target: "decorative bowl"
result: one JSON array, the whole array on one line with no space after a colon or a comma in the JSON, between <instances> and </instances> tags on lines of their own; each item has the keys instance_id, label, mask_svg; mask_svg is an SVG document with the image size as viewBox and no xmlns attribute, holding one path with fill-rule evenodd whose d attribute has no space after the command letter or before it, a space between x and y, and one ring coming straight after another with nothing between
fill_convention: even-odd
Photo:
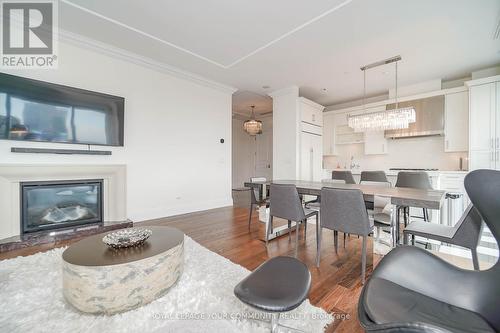
<instances>
[{"instance_id":1,"label":"decorative bowl","mask_svg":"<svg viewBox=\"0 0 500 333\"><path fill-rule=\"evenodd\" d=\"M138 246L142 244L151 236L152 232L150 229L140 228L127 228L112 232L104 236L102 240L105 244L113 248L125 248L129 247Z\"/></svg>"}]
</instances>

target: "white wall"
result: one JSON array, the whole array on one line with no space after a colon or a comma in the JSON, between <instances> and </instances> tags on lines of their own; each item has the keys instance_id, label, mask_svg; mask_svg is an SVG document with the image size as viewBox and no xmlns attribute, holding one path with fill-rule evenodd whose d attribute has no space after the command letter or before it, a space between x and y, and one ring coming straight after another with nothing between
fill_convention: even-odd
<instances>
[{"instance_id":1,"label":"white wall","mask_svg":"<svg viewBox=\"0 0 500 333\"><path fill-rule=\"evenodd\" d=\"M444 137L424 137L420 138L410 138L394 140L387 140L388 150L388 154L374 155L364 155L364 144L337 145L337 150L338 156L324 156L324 169L335 169L339 163L342 169L345 165L349 168L350 162L350 157L354 155L354 162L360 165L360 170L386 170L392 167L407 168L436 168L442 170L458 170L460 157L467 158L467 152L449 153L444 153Z\"/></svg>"},{"instance_id":2,"label":"white wall","mask_svg":"<svg viewBox=\"0 0 500 333\"><path fill-rule=\"evenodd\" d=\"M273 99L273 179L297 179L299 175L299 125L300 121L298 103L299 91L298 87L290 87L274 92L270 95Z\"/></svg>"},{"instance_id":3,"label":"white wall","mask_svg":"<svg viewBox=\"0 0 500 333\"><path fill-rule=\"evenodd\" d=\"M59 47L59 70L36 70L12 71L8 73L125 97L125 147L108 149L113 151L113 156L22 154L10 153L10 147L39 147L86 148L81 146L0 141L0 163L87 164L127 164L127 210L129 218L136 221L231 205L231 93L182 79L103 54L60 42ZM219 142L220 138L224 138L224 145Z\"/></svg>"},{"instance_id":4,"label":"white wall","mask_svg":"<svg viewBox=\"0 0 500 333\"><path fill-rule=\"evenodd\" d=\"M242 129L244 120L233 117L232 124L232 188L238 188L243 187L243 183L253 176L255 168L255 137L250 136Z\"/></svg>"}]
</instances>

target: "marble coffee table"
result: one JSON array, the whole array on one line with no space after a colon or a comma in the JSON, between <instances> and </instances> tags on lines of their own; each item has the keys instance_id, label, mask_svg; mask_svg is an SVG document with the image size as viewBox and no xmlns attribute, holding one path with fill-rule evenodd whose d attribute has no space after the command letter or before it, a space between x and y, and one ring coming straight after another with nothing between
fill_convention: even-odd
<instances>
[{"instance_id":1,"label":"marble coffee table","mask_svg":"<svg viewBox=\"0 0 500 333\"><path fill-rule=\"evenodd\" d=\"M179 278L183 271L184 251L184 234L175 228L147 226L152 231L152 235L142 246L122 249L111 249L101 241L105 234L95 235L84 239L68 247L63 253L63 293L66 300L80 311L88 313L99 313L110 314L126 311L146 304L167 293L169 289Z\"/></svg>"}]
</instances>

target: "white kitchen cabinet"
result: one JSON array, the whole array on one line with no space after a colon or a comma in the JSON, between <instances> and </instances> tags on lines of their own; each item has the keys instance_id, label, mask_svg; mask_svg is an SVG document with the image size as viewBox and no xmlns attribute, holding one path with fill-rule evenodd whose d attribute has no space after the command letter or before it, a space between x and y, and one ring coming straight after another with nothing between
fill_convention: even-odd
<instances>
[{"instance_id":1,"label":"white kitchen cabinet","mask_svg":"<svg viewBox=\"0 0 500 333\"><path fill-rule=\"evenodd\" d=\"M335 132L335 118L333 114L323 116L323 155L336 155Z\"/></svg>"},{"instance_id":2,"label":"white kitchen cabinet","mask_svg":"<svg viewBox=\"0 0 500 333\"><path fill-rule=\"evenodd\" d=\"M461 92L455 93L445 95L445 126L444 130L445 134L445 143L444 152L462 152L468 150L469 114L469 102L468 91Z\"/></svg>"},{"instance_id":3,"label":"white kitchen cabinet","mask_svg":"<svg viewBox=\"0 0 500 333\"><path fill-rule=\"evenodd\" d=\"M318 126L323 126L323 113L324 107L314 102L300 96L299 100L299 104L301 120L303 122L311 124Z\"/></svg>"},{"instance_id":4,"label":"white kitchen cabinet","mask_svg":"<svg viewBox=\"0 0 500 333\"><path fill-rule=\"evenodd\" d=\"M496 131L495 140L494 144L496 152L496 161L497 169L500 169L500 163L499 159L500 151L500 77L499 80L496 84L495 88L496 88L496 97L495 101L496 101L494 114L495 112L495 125Z\"/></svg>"},{"instance_id":5,"label":"white kitchen cabinet","mask_svg":"<svg viewBox=\"0 0 500 333\"><path fill-rule=\"evenodd\" d=\"M482 79L466 82L469 87L469 170L484 168L500 170L500 76L496 76L488 79Z\"/></svg>"},{"instance_id":6,"label":"white kitchen cabinet","mask_svg":"<svg viewBox=\"0 0 500 333\"><path fill-rule=\"evenodd\" d=\"M496 93L495 91L496 83L491 83L470 87L470 151L486 151L494 149L495 129L495 105Z\"/></svg>"},{"instance_id":7,"label":"white kitchen cabinet","mask_svg":"<svg viewBox=\"0 0 500 333\"><path fill-rule=\"evenodd\" d=\"M384 131L369 131L364 133L364 149L365 155L387 154L387 140L384 135Z\"/></svg>"},{"instance_id":8,"label":"white kitchen cabinet","mask_svg":"<svg viewBox=\"0 0 500 333\"><path fill-rule=\"evenodd\" d=\"M461 194L462 196L456 199L446 199L440 211L441 223L442 224L450 226L454 226L458 221L462 215L469 203L469 200L464 187L464 180L466 173L464 172L441 172L439 176L439 182L438 189L454 194Z\"/></svg>"},{"instance_id":9,"label":"white kitchen cabinet","mask_svg":"<svg viewBox=\"0 0 500 333\"><path fill-rule=\"evenodd\" d=\"M302 97L297 100L300 116L300 133L299 137L300 141L299 164L298 162L300 180L314 180L319 181L322 179L323 165L323 111L324 107L314 102Z\"/></svg>"},{"instance_id":10,"label":"white kitchen cabinet","mask_svg":"<svg viewBox=\"0 0 500 333\"><path fill-rule=\"evenodd\" d=\"M486 169L496 169L496 155L495 157L496 152L494 149L489 151L470 151L469 156L469 170Z\"/></svg>"},{"instance_id":11,"label":"white kitchen cabinet","mask_svg":"<svg viewBox=\"0 0 500 333\"><path fill-rule=\"evenodd\" d=\"M323 170L322 166L323 154L323 147L322 149L323 139L321 135L305 132L301 132L301 143L300 174L300 179L310 181L321 181L322 177Z\"/></svg>"}]
</instances>

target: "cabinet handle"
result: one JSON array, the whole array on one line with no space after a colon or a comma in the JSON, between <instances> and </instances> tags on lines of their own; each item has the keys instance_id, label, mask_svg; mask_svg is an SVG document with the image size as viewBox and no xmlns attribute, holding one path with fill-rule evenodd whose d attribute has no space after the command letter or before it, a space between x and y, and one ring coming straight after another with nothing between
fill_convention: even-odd
<instances>
[{"instance_id":1,"label":"cabinet handle","mask_svg":"<svg viewBox=\"0 0 500 333\"><path fill-rule=\"evenodd\" d=\"M449 142L450 141L446 140L446 149L449 149Z\"/></svg>"},{"instance_id":2,"label":"cabinet handle","mask_svg":"<svg viewBox=\"0 0 500 333\"><path fill-rule=\"evenodd\" d=\"M312 121L315 122L315 114L312 114Z\"/></svg>"},{"instance_id":3,"label":"cabinet handle","mask_svg":"<svg viewBox=\"0 0 500 333\"><path fill-rule=\"evenodd\" d=\"M496 149L500 149L499 144L500 146L499 138L498 136L496 139Z\"/></svg>"},{"instance_id":4,"label":"cabinet handle","mask_svg":"<svg viewBox=\"0 0 500 333\"><path fill-rule=\"evenodd\" d=\"M385 145L383 142L382 147L382 152L385 152Z\"/></svg>"},{"instance_id":5,"label":"cabinet handle","mask_svg":"<svg viewBox=\"0 0 500 333\"><path fill-rule=\"evenodd\" d=\"M491 140L490 145L491 149L494 149L495 147L494 138L491 138L490 142Z\"/></svg>"}]
</instances>

